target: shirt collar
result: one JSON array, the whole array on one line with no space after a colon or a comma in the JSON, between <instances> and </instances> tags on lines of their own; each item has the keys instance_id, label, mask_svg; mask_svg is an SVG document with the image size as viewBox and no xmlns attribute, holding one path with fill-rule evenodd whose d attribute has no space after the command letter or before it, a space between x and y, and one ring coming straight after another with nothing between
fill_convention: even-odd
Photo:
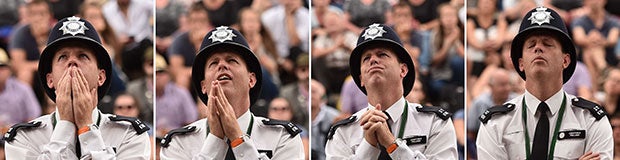
<instances>
[{"instance_id":1,"label":"shirt collar","mask_svg":"<svg viewBox=\"0 0 620 160\"><path fill-rule=\"evenodd\" d=\"M556 114L559 110L561 106L563 99L563 95L564 91L565 90L561 89L548 99L544 101L549 107L552 116ZM524 95L526 104L528 109L531 113L536 113L538 105L542 102L534 96L528 91L526 90Z\"/></svg>"},{"instance_id":2,"label":"shirt collar","mask_svg":"<svg viewBox=\"0 0 620 160\"><path fill-rule=\"evenodd\" d=\"M238 118L237 119L238 125L239 123L240 128L243 132L244 134L247 133L248 125L249 125L251 116L253 116L248 109L247 111Z\"/></svg>"},{"instance_id":3,"label":"shirt collar","mask_svg":"<svg viewBox=\"0 0 620 160\"><path fill-rule=\"evenodd\" d=\"M100 115L100 111L96 108L91 112L91 118L93 123L97 123L97 119L98 120ZM54 118L58 121L60 121L60 112L59 112L57 107L56 106L55 112L56 113L52 115L56 116ZM99 125L101 124L96 124Z\"/></svg>"},{"instance_id":4,"label":"shirt collar","mask_svg":"<svg viewBox=\"0 0 620 160\"><path fill-rule=\"evenodd\" d=\"M390 115L387 115L392 119L393 123L394 123L398 122L402 113L404 107L406 103L409 103L404 99L405 98L401 96L401 98L393 104L387 109L384 111L386 112ZM370 104L368 105L372 108L376 108Z\"/></svg>"}]
</instances>

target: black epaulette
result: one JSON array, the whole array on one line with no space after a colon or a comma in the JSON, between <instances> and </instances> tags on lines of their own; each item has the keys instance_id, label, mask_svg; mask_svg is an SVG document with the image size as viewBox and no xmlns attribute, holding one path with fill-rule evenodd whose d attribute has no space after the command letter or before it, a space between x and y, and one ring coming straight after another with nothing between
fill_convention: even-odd
<instances>
[{"instance_id":1,"label":"black epaulette","mask_svg":"<svg viewBox=\"0 0 620 160\"><path fill-rule=\"evenodd\" d=\"M190 133L196 130L196 127L194 126L185 126L185 127L172 130L165 134L162 140L161 141L161 147L168 147L171 141L173 136L177 134L181 134L181 135L185 134Z\"/></svg>"},{"instance_id":2,"label":"black epaulette","mask_svg":"<svg viewBox=\"0 0 620 160\"><path fill-rule=\"evenodd\" d=\"M606 116L606 113L604 109L599 105L593 102L587 100L580 97L576 98L573 98L572 100L572 104L577 107L589 110L592 115L593 116L594 116L597 121Z\"/></svg>"},{"instance_id":3,"label":"black epaulette","mask_svg":"<svg viewBox=\"0 0 620 160\"><path fill-rule=\"evenodd\" d=\"M18 130L23 129L35 128L41 126L42 122L38 121L31 121L33 122L25 123L19 123L14 125L10 128L8 130L5 134L4 137L4 141L9 142L10 142L14 139L17 134Z\"/></svg>"},{"instance_id":4,"label":"black epaulette","mask_svg":"<svg viewBox=\"0 0 620 160\"><path fill-rule=\"evenodd\" d=\"M328 140L332 139L333 135L334 135L337 128L341 126L349 124L356 121L356 116L352 116L346 119L342 120L341 120L337 122L333 125L330 128L327 137Z\"/></svg>"},{"instance_id":5,"label":"black epaulette","mask_svg":"<svg viewBox=\"0 0 620 160\"><path fill-rule=\"evenodd\" d=\"M504 114L514 110L515 108L515 104L509 103L505 103L507 104L495 106L487 109L479 118L479 119L482 123L486 123L489 119L490 120L493 115L497 113Z\"/></svg>"},{"instance_id":6,"label":"black epaulette","mask_svg":"<svg viewBox=\"0 0 620 160\"><path fill-rule=\"evenodd\" d=\"M130 122L132 126L138 134L141 134L149 130L150 129L148 126L138 119L137 118L120 116L116 115L113 115L108 118L112 121L123 121Z\"/></svg>"},{"instance_id":7,"label":"black epaulette","mask_svg":"<svg viewBox=\"0 0 620 160\"><path fill-rule=\"evenodd\" d=\"M302 132L302 130L294 124L290 122L286 121L275 120L271 119L264 119L266 120L262 120L263 124L268 125L279 125L284 127L291 136L292 137L293 137Z\"/></svg>"},{"instance_id":8,"label":"black epaulette","mask_svg":"<svg viewBox=\"0 0 620 160\"><path fill-rule=\"evenodd\" d=\"M445 120L449 119L452 115L453 114L449 112L443 109L443 108L431 106L424 106L422 107L418 107L415 109L419 112L430 112L434 113L443 120Z\"/></svg>"}]
</instances>

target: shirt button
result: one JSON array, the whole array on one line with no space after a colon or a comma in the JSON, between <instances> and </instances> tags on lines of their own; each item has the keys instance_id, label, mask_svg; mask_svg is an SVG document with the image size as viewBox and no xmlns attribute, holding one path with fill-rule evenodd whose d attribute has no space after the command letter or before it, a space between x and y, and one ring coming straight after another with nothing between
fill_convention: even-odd
<instances>
[{"instance_id":1,"label":"shirt button","mask_svg":"<svg viewBox=\"0 0 620 160\"><path fill-rule=\"evenodd\" d=\"M243 157L244 157L244 154L242 153L238 156Z\"/></svg>"}]
</instances>

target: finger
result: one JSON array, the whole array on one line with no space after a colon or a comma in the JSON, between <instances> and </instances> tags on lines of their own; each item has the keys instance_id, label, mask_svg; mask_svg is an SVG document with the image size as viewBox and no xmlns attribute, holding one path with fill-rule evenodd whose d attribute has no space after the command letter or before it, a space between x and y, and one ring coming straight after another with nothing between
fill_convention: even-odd
<instances>
[{"instance_id":1,"label":"finger","mask_svg":"<svg viewBox=\"0 0 620 160\"><path fill-rule=\"evenodd\" d=\"M382 123L373 123L369 128L367 131L374 132L378 130L380 127L381 129Z\"/></svg>"},{"instance_id":2,"label":"finger","mask_svg":"<svg viewBox=\"0 0 620 160\"><path fill-rule=\"evenodd\" d=\"M368 109L370 110L368 110L365 112L364 113L361 117L360 120L360 126L361 126L365 125L370 117L372 110Z\"/></svg>"},{"instance_id":3,"label":"finger","mask_svg":"<svg viewBox=\"0 0 620 160\"><path fill-rule=\"evenodd\" d=\"M83 82L84 86L84 89L88 89L86 90L90 89L90 87L87 80L86 79L81 69L76 70L78 71L78 76L80 79L82 84Z\"/></svg>"},{"instance_id":4,"label":"finger","mask_svg":"<svg viewBox=\"0 0 620 160\"><path fill-rule=\"evenodd\" d=\"M229 102L226 95L224 93L220 83L219 82L218 80L217 82L218 88L221 102L224 104L230 103ZM228 107L229 105L224 106L226 107L231 111L232 111L234 110L230 107Z\"/></svg>"},{"instance_id":5,"label":"finger","mask_svg":"<svg viewBox=\"0 0 620 160\"><path fill-rule=\"evenodd\" d=\"M382 110L382 106L379 104L376 105L377 110Z\"/></svg>"},{"instance_id":6,"label":"finger","mask_svg":"<svg viewBox=\"0 0 620 160\"><path fill-rule=\"evenodd\" d=\"M372 116L370 119L371 122L377 122L386 123L386 119L382 118L384 117Z\"/></svg>"},{"instance_id":7,"label":"finger","mask_svg":"<svg viewBox=\"0 0 620 160\"><path fill-rule=\"evenodd\" d=\"M368 130L371 126L375 124L374 122L370 122L363 125L363 130Z\"/></svg>"}]
</instances>

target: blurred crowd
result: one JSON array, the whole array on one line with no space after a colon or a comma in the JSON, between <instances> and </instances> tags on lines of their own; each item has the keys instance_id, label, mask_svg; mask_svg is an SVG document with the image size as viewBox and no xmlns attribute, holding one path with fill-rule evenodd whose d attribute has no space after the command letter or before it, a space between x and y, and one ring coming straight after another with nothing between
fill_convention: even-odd
<instances>
[{"instance_id":1,"label":"blurred crowd","mask_svg":"<svg viewBox=\"0 0 620 160\"><path fill-rule=\"evenodd\" d=\"M438 106L456 114L453 118L457 133L460 157L463 157L464 135L464 69L465 60L464 33L465 13L463 0L312 0L311 20L312 60L311 86L312 90L311 112L313 139L313 159L324 159L324 146L330 125L355 113L361 109L366 108L368 104L365 94L358 89L349 72L349 58L352 51L356 46L358 37L364 28L374 23L381 23L391 27L396 31L404 46L411 56L415 66L416 81L410 94L405 98L410 102L417 103L427 106Z\"/></svg>"},{"instance_id":2,"label":"blurred crowd","mask_svg":"<svg viewBox=\"0 0 620 160\"><path fill-rule=\"evenodd\" d=\"M467 146L469 159L476 159L476 149L475 145L477 133L480 123L477 119L486 109L503 103L525 92L524 82L515 71L510 56L510 51L512 39L518 33L519 27L526 13L538 6L544 6L558 12L566 24L578 53L578 60L576 69L570 80L564 84L563 91L596 102L606 109L615 133L620 126L618 119L620 115L617 109L620 96L620 72L618 64L620 53L620 44L618 40L620 30L620 12L616 9L620 4L619 0L468 0L467 5L467 72L467 124ZM616 155L620 154L620 137L615 135Z\"/></svg>"},{"instance_id":3,"label":"blurred crowd","mask_svg":"<svg viewBox=\"0 0 620 160\"><path fill-rule=\"evenodd\" d=\"M209 31L219 26L230 26L240 31L247 40L250 48L260 61L262 68L263 81L261 94L257 102L249 108L254 115L292 122L304 130L301 134L305 146L307 158L309 151L309 124L308 120L309 108L309 53L310 17L309 0L155 0L156 13L155 34L156 48L155 64L156 78L155 91L157 111L156 123L156 137L161 138L170 130L180 128L195 121L206 117L206 106L197 98L195 90L190 82L193 62L203 40Z\"/></svg>"}]
</instances>

